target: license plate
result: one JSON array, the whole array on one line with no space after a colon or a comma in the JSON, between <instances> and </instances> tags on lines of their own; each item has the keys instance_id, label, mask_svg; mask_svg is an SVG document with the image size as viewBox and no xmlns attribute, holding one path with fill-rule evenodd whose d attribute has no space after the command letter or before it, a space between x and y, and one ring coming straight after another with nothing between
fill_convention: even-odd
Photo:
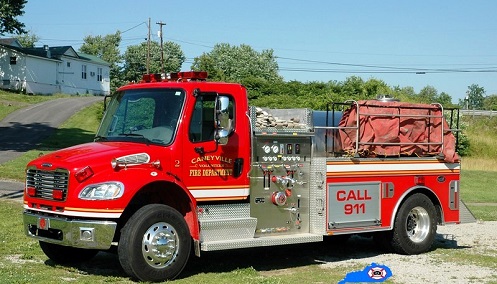
<instances>
[{"instance_id":1,"label":"license plate","mask_svg":"<svg viewBox=\"0 0 497 284\"><path fill-rule=\"evenodd\" d=\"M47 230L50 228L50 220L49 218L45 218L42 217L38 218L38 223L37 225L38 229Z\"/></svg>"}]
</instances>

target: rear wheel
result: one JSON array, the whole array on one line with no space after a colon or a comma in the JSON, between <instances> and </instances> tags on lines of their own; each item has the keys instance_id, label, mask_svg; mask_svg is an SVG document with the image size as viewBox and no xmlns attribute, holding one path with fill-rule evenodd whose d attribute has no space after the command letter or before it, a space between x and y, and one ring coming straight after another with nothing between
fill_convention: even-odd
<instances>
[{"instance_id":1,"label":"rear wheel","mask_svg":"<svg viewBox=\"0 0 497 284\"><path fill-rule=\"evenodd\" d=\"M131 276L143 281L148 281L155 282L173 279L178 276L185 266L189 257L191 246L191 239L187 225L182 215L177 211L169 206L158 204L151 204L141 208L131 217L122 230L118 248L118 254L121 265L125 271Z\"/></svg>"},{"instance_id":2,"label":"rear wheel","mask_svg":"<svg viewBox=\"0 0 497 284\"><path fill-rule=\"evenodd\" d=\"M45 242L39 240L39 244L43 252L52 260L57 263L62 264L71 264L83 262L91 259L99 252L98 250L77 248L64 246Z\"/></svg>"},{"instance_id":3,"label":"rear wheel","mask_svg":"<svg viewBox=\"0 0 497 284\"><path fill-rule=\"evenodd\" d=\"M403 254L418 254L428 251L431 247L434 241L437 227L436 220L436 210L432 202L426 195L418 193L408 198L400 208L395 220L393 231L389 234L385 234L387 243L387 247L391 247L395 252Z\"/></svg>"}]
</instances>

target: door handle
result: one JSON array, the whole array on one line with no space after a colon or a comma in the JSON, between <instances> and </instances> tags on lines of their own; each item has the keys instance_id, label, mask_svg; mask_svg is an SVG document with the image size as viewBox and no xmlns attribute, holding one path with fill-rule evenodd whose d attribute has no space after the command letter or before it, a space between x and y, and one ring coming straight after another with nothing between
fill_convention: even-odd
<instances>
[{"instance_id":1,"label":"door handle","mask_svg":"<svg viewBox=\"0 0 497 284\"><path fill-rule=\"evenodd\" d=\"M243 171L243 166L244 162L243 158L236 158L234 161L233 175L235 178L240 177Z\"/></svg>"}]
</instances>

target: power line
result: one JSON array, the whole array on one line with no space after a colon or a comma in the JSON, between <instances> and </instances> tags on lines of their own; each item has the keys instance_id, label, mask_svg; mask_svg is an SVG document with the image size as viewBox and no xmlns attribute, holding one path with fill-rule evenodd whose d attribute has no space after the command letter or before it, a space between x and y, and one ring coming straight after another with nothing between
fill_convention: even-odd
<instances>
[{"instance_id":1,"label":"power line","mask_svg":"<svg viewBox=\"0 0 497 284\"><path fill-rule=\"evenodd\" d=\"M345 67L355 67L366 68L364 69L335 69L313 68L278 68L282 71L307 72L314 72L345 73L414 73L418 74L437 73L492 73L497 72L497 66L490 68L479 68L475 67L463 68L425 68L403 67L398 67L382 65L376 65L358 64L312 60L283 57L276 56L277 59L317 64L321 64Z\"/></svg>"},{"instance_id":2,"label":"power line","mask_svg":"<svg viewBox=\"0 0 497 284\"><path fill-rule=\"evenodd\" d=\"M142 22L126 30L121 32L121 34L125 33L138 27L144 24L146 24L146 22Z\"/></svg>"},{"instance_id":3,"label":"power line","mask_svg":"<svg viewBox=\"0 0 497 284\"><path fill-rule=\"evenodd\" d=\"M497 73L497 67L494 69L468 70L455 69L439 70L430 70L426 69L422 71L417 70L368 70L346 69L325 69L303 68L290 68L280 67L279 71L298 72L323 73L333 73L356 74L427 74L458 73Z\"/></svg>"}]
</instances>

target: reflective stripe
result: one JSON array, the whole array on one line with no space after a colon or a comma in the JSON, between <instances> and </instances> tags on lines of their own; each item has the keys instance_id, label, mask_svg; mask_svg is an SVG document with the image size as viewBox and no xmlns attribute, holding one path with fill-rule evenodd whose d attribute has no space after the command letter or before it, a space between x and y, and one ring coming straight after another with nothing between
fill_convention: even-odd
<instances>
[{"instance_id":1,"label":"reflective stripe","mask_svg":"<svg viewBox=\"0 0 497 284\"><path fill-rule=\"evenodd\" d=\"M98 212L92 211L93 212L85 211L89 209L80 208L83 211L75 211L79 208L71 208L76 210L74 210L54 211L42 209L34 208L24 205L24 209L32 211L41 212L58 215L62 216L79 217L103 218L110 218L115 219L120 218L121 214L122 214L123 210L110 210L102 209L102 212ZM115 211L110 213L109 211Z\"/></svg>"},{"instance_id":2,"label":"reflective stripe","mask_svg":"<svg viewBox=\"0 0 497 284\"><path fill-rule=\"evenodd\" d=\"M348 164L341 163L333 164L328 163L327 166L327 173L360 172L385 172L416 171L451 171L458 172L460 169L460 164L434 163L380 163L363 165L362 163L356 164L352 163Z\"/></svg>"},{"instance_id":3,"label":"reflective stripe","mask_svg":"<svg viewBox=\"0 0 497 284\"><path fill-rule=\"evenodd\" d=\"M245 197L249 195L249 188L247 187L245 188L232 188L220 189L214 188L210 189L206 188L200 189L190 189L190 191L195 198L213 198L220 197L218 198L233 197Z\"/></svg>"}]
</instances>

